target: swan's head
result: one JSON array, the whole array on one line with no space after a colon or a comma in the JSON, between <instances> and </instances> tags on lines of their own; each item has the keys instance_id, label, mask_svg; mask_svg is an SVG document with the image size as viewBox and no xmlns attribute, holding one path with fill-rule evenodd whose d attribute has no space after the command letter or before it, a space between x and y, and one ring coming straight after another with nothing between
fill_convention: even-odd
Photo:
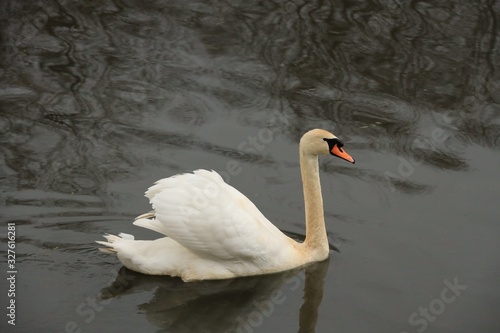
<instances>
[{"instance_id":1,"label":"swan's head","mask_svg":"<svg viewBox=\"0 0 500 333\"><path fill-rule=\"evenodd\" d=\"M344 144L336 136L329 132L325 130L319 129L313 129L304 134L300 141L300 147L305 153L317 155L328 154L338 157L352 163L355 163L355 160L342 148Z\"/></svg>"}]
</instances>

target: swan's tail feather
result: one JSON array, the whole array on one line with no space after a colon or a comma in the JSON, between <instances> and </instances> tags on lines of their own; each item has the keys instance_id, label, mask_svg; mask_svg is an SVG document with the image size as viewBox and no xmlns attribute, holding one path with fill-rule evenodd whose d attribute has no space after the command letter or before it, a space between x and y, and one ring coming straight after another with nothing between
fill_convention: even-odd
<instances>
[{"instance_id":1,"label":"swan's tail feather","mask_svg":"<svg viewBox=\"0 0 500 333\"><path fill-rule=\"evenodd\" d=\"M133 223L134 225L148 229L152 230L161 234L168 236L165 231L163 225L157 220L153 218L152 219L148 218L141 218L142 216L146 216L151 217L150 213L149 213L139 216ZM154 217L154 215L151 216Z\"/></svg>"},{"instance_id":2,"label":"swan's tail feather","mask_svg":"<svg viewBox=\"0 0 500 333\"><path fill-rule=\"evenodd\" d=\"M136 217L135 220L143 219L147 219L154 218L156 213L155 213L154 209L153 211L151 211L147 213L145 213Z\"/></svg>"},{"instance_id":3,"label":"swan's tail feather","mask_svg":"<svg viewBox=\"0 0 500 333\"><path fill-rule=\"evenodd\" d=\"M110 248L98 248L99 251L103 253L110 254L111 254L118 252L114 249ZM96 243L98 243L104 245L105 245L105 242L96 241Z\"/></svg>"},{"instance_id":4,"label":"swan's tail feather","mask_svg":"<svg viewBox=\"0 0 500 333\"><path fill-rule=\"evenodd\" d=\"M106 246L105 248L99 248L99 252L100 251L104 253L116 253L117 251L114 243L116 243L124 239L134 240L134 236L129 234L123 233L121 233L117 236L110 234L106 234L102 236L107 240L105 241L96 241L98 244Z\"/></svg>"},{"instance_id":5,"label":"swan's tail feather","mask_svg":"<svg viewBox=\"0 0 500 333\"><path fill-rule=\"evenodd\" d=\"M119 238L124 239L134 240L136 238L133 235L125 233L120 233L118 234Z\"/></svg>"}]
</instances>

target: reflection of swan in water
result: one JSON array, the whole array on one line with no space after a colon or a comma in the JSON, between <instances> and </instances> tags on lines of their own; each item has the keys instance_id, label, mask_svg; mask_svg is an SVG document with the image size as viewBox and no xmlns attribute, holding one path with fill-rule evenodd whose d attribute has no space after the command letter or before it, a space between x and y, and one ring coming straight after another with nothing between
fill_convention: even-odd
<instances>
[{"instance_id":1,"label":"reflection of swan in water","mask_svg":"<svg viewBox=\"0 0 500 333\"><path fill-rule=\"evenodd\" d=\"M266 218L247 197L225 182L215 171L197 170L193 173L178 175L160 180L146 192L155 211L139 216L133 224L153 230L167 236L152 241L136 240L130 235L105 235L106 241L96 242L106 246L102 251L116 254L125 267L144 274L179 276L185 281L223 279L280 272L327 259L329 252L319 174L318 156L328 154L339 157L354 164L354 159L343 150L343 144L336 136L324 130L316 129L307 132L301 138L299 148L305 207L306 240L302 243L297 242L284 234Z\"/></svg>"},{"instance_id":2,"label":"reflection of swan in water","mask_svg":"<svg viewBox=\"0 0 500 333\"><path fill-rule=\"evenodd\" d=\"M301 270L295 270L269 275L264 275L244 278L199 282L187 284L176 278L148 276L136 273L122 268L116 281L110 286L103 289L101 293L103 298L127 295L155 289L155 295L149 302L138 306L153 324L169 332L172 331L186 333L207 332L218 332L252 333L265 322L266 318L271 317L277 307L287 306L287 299L292 292L299 292L300 285L304 284L304 301L300 309L299 324L299 333L313 332L317 319L319 306L322 300L324 281L328 268L329 260L312 264ZM293 308L293 314L298 310Z\"/></svg>"}]
</instances>

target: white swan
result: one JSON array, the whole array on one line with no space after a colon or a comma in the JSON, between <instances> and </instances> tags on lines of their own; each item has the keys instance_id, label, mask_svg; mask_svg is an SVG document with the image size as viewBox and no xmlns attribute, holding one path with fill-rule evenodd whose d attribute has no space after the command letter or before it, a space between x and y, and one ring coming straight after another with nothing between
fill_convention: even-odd
<instances>
[{"instance_id":1,"label":"white swan","mask_svg":"<svg viewBox=\"0 0 500 333\"><path fill-rule=\"evenodd\" d=\"M133 224L156 231L167 236L153 241L136 240L129 234L105 235L106 241L96 241L108 247L99 249L104 252L115 253L124 266L134 271L146 274L178 276L187 281L230 278L279 272L326 259L330 253L324 220L323 204L319 176L318 155L330 153L354 164L354 159L342 149L343 143L334 135L324 130L314 129L304 134L300 141L300 163L305 205L306 229L306 237L304 243L299 243L285 235L266 218L247 197L231 186L225 183L217 172L205 170L197 170L192 173L177 175L160 180L146 192L154 211L139 216Z\"/></svg>"}]
</instances>

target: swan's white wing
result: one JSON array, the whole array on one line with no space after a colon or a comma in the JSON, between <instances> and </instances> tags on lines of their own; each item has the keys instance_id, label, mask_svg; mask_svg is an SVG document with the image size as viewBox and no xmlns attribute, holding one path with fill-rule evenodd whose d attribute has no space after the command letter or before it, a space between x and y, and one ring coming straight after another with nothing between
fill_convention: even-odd
<instances>
[{"instance_id":1,"label":"swan's white wing","mask_svg":"<svg viewBox=\"0 0 500 333\"><path fill-rule=\"evenodd\" d=\"M216 171L197 170L193 173L178 175L160 180L146 192L155 211L155 219L143 219L136 221L138 225L149 228L167 235L191 251L203 256L214 257L230 260L250 260L255 259L267 261L290 245L286 236L267 220L249 199L231 186L225 183Z\"/></svg>"}]
</instances>

